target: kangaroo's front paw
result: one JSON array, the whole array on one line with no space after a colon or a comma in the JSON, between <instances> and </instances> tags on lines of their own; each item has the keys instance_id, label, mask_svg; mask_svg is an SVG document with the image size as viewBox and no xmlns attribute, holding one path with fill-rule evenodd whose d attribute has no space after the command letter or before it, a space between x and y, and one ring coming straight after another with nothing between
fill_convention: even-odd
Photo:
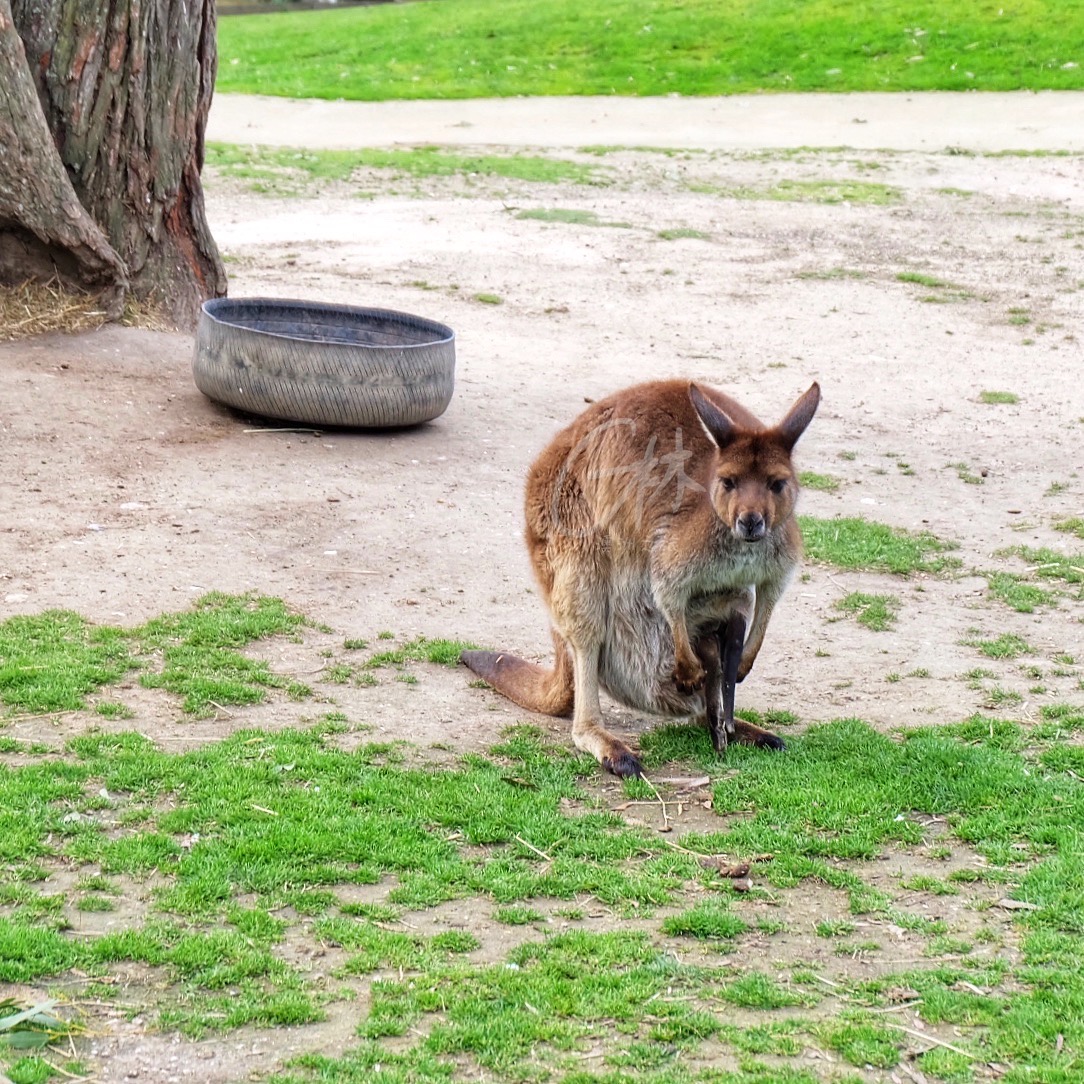
<instances>
[{"instance_id":1,"label":"kangaroo's front paw","mask_svg":"<svg viewBox=\"0 0 1084 1084\"><path fill-rule=\"evenodd\" d=\"M677 659L673 673L673 680L680 693L686 695L694 693L703 687L706 677L705 669L694 659Z\"/></svg>"}]
</instances>

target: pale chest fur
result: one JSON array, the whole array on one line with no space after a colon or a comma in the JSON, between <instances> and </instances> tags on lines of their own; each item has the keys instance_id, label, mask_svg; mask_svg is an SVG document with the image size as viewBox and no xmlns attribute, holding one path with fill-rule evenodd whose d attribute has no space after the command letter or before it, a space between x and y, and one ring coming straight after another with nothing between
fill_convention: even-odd
<instances>
[{"instance_id":1,"label":"pale chest fur","mask_svg":"<svg viewBox=\"0 0 1084 1084\"><path fill-rule=\"evenodd\" d=\"M797 562L785 530L772 531L762 540L750 543L734 538L730 531L720 525L705 534L702 544L691 551L686 551L678 562L668 558L668 539L661 533L656 538L656 555L662 559L653 560L655 576L666 580L670 589L690 599L729 593L771 582L786 581Z\"/></svg>"}]
</instances>

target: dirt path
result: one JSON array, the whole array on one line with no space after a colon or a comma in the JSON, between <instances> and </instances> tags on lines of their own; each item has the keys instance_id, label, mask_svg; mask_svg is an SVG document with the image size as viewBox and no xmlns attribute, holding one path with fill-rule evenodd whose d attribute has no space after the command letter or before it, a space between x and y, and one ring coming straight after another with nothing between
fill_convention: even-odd
<instances>
[{"instance_id":1,"label":"dirt path","mask_svg":"<svg viewBox=\"0 0 1084 1084\"><path fill-rule=\"evenodd\" d=\"M1035 573L1003 548L1024 545L1078 553L1083 544L1054 525L1084 512L1084 406L1080 346L1084 328L1084 175L1079 157L949 154L943 149L1084 149L1081 95L1010 95L911 99L848 98L389 104L385 107L220 98L213 109L211 139L335 146L427 140L497 154L524 147L594 169L593 183L542 184L481 175L417 179L361 170L347 183L316 185L297 175L262 180L264 195L235 178L208 175L209 216L230 268L231 294L289 296L402 309L448 322L458 333L457 389L450 410L434 424L395 434L291 432L237 416L203 398L190 381L191 337L112 327L90 335L0 345L0 600L3 616L63 606L101 623L134 624L214 590L276 594L332 631L259 651L380 739L483 749L523 713L454 672L427 668L418 684L334 685L320 675L347 638L446 636L543 656L549 641L521 542L523 472L539 448L590 399L638 379L683 375L724 386L764 418L775 418L816 378L825 402L798 449L801 468L837 480L835 492L806 489L802 510L817 516L862 516L958 544L959 576L909 579L811 566L784 599L739 706L791 710L802 724L853 715L881 727L960 720L1008 695L998 714L1028 721L1050 703L1079 699L1083 641L1079 602L1020 613L989 597L986 570ZM248 1035L192 1050L169 1037L142 1039L131 1024L103 1022L92 1052L98 1080L228 1080L279 1064L286 1051L348 1044L357 1019L343 1017L335 1032ZM132 688L133 726L177 749L239 727L302 723L316 708L281 700L198 724ZM900 620L890 633L874 633L841 616L835 603L852 590L896 596ZM1025 660L985 660L965 640L1016 632L1034 649ZM18 723L19 736L56 742L87 724L78 716ZM594 143L687 148L667 154L640 149L593 155L568 149ZM987 405L986 391L1012 392L1017 402ZM644 721L616 712L632 740ZM566 742L566 724L538 719ZM813 144L867 149L792 151Z\"/></svg>"},{"instance_id":2,"label":"dirt path","mask_svg":"<svg viewBox=\"0 0 1084 1084\"><path fill-rule=\"evenodd\" d=\"M834 94L739 96L720 98L641 98L599 97L367 103L220 95L214 101L208 133L209 140L318 148L346 148L418 143L574 147L606 145L735 150L806 146L935 151L954 146L977 151L1009 150L1084 151L1084 92L1009 93Z\"/></svg>"}]
</instances>

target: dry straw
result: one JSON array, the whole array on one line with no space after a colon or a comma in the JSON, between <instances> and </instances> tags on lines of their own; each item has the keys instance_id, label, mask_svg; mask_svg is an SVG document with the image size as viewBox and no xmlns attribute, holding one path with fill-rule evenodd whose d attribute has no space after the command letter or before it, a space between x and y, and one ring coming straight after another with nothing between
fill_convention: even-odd
<instances>
[{"instance_id":1,"label":"dry straw","mask_svg":"<svg viewBox=\"0 0 1084 1084\"><path fill-rule=\"evenodd\" d=\"M95 330L108 321L108 314L99 296L71 290L55 280L44 282L28 280L18 285L0 285L0 341L12 341L49 333L74 333ZM176 329L153 302L128 298L120 322L125 325L163 331Z\"/></svg>"}]
</instances>

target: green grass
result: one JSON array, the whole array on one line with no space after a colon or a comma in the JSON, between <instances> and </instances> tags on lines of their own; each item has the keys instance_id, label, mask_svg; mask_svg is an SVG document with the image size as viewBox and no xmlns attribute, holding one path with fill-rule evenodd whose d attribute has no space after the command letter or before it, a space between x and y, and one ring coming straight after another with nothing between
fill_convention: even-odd
<instances>
[{"instance_id":1,"label":"green grass","mask_svg":"<svg viewBox=\"0 0 1084 1084\"><path fill-rule=\"evenodd\" d=\"M1033 650L1024 638L1014 634L1005 633L993 640L970 639L964 642L969 646L976 647L985 657L1004 659L1014 659L1026 654L1034 654Z\"/></svg>"},{"instance_id":2,"label":"green grass","mask_svg":"<svg viewBox=\"0 0 1084 1084\"><path fill-rule=\"evenodd\" d=\"M966 484L975 485L983 485L985 480L980 474L975 474L971 468L970 464L961 461L947 465L956 470L959 479Z\"/></svg>"},{"instance_id":3,"label":"green grass","mask_svg":"<svg viewBox=\"0 0 1084 1084\"><path fill-rule=\"evenodd\" d=\"M719 194L727 198L741 200L766 200L786 202L806 202L830 204L850 203L855 204L885 205L897 202L901 199L900 189L883 183L847 180L798 180L788 179L764 188L742 187L719 190Z\"/></svg>"},{"instance_id":4,"label":"green grass","mask_svg":"<svg viewBox=\"0 0 1084 1084\"><path fill-rule=\"evenodd\" d=\"M207 148L206 163L226 175L249 181L256 190L276 189L285 186L324 181L352 182L365 170L382 170L399 177L418 178L461 176L472 177L496 177L541 183L588 184L600 183L602 176L599 168L561 159L522 154L494 155L468 155L430 146L391 149L319 150L245 146L210 142Z\"/></svg>"},{"instance_id":5,"label":"green grass","mask_svg":"<svg viewBox=\"0 0 1084 1084\"><path fill-rule=\"evenodd\" d=\"M919 300L926 303L935 303L944 304L972 299L975 295L971 290L924 273L916 272L899 272L896 276L897 281L917 285L937 292L920 295Z\"/></svg>"},{"instance_id":6,"label":"green grass","mask_svg":"<svg viewBox=\"0 0 1084 1084\"><path fill-rule=\"evenodd\" d=\"M17 616L0 623L0 702L19 711L37 713L78 710L85 705L85 696L103 685L117 681L135 665L128 643L118 630L91 627L75 613L54 610L33 616Z\"/></svg>"},{"instance_id":7,"label":"green grass","mask_svg":"<svg viewBox=\"0 0 1084 1084\"><path fill-rule=\"evenodd\" d=\"M998 552L997 556L1009 556L1019 558L1027 566L1023 572L989 571L980 573L986 577L990 594L1018 612L1031 613L1042 607L1057 606L1060 598L1067 598L1075 602L1084 601L1084 554L1068 554L1046 548L1016 546ZM1039 587L1035 580L1046 581L1047 586Z\"/></svg>"},{"instance_id":8,"label":"green grass","mask_svg":"<svg viewBox=\"0 0 1084 1084\"><path fill-rule=\"evenodd\" d=\"M985 390L980 393L979 399L982 404L992 405L1015 404L1019 402L1019 396L1014 393L1005 391Z\"/></svg>"},{"instance_id":9,"label":"green grass","mask_svg":"<svg viewBox=\"0 0 1084 1084\"><path fill-rule=\"evenodd\" d=\"M904 6L897 0L877 0L858 9L820 0L796 8L757 0L722 7L711 0L690 0L678 5L659 0L597 0L588 6L569 0L552 0L543 6L523 0L458 0L454 3L382 5L344 10L219 18L217 91L369 100L571 94L694 95L781 91L1072 89L1084 84L1074 47L1084 36L1084 13L1068 0L1038 0L1013 6L917 3Z\"/></svg>"},{"instance_id":10,"label":"green grass","mask_svg":"<svg viewBox=\"0 0 1084 1084\"><path fill-rule=\"evenodd\" d=\"M704 231L688 227L675 227L677 228L663 229L656 232L656 236L661 240L667 241L689 239L711 241L712 235Z\"/></svg>"},{"instance_id":11,"label":"green grass","mask_svg":"<svg viewBox=\"0 0 1084 1084\"><path fill-rule=\"evenodd\" d=\"M725 903L713 900L701 903L677 915L665 919L662 925L663 932L671 936L694 938L700 940L730 940L749 930L748 924L738 915L733 912Z\"/></svg>"},{"instance_id":12,"label":"green grass","mask_svg":"<svg viewBox=\"0 0 1084 1084\"><path fill-rule=\"evenodd\" d=\"M904 1062L939 1084L968 1080L969 1066L1001 1065L1007 1081L1078 1079L1084 1068L1084 824L1084 706L1060 701L1024 721L980 717L883 735L855 718L790 731L783 755L734 745L719 759L704 728L673 723L644 732L640 747L657 791L626 808L594 762L530 727L513 728L491 750L433 763L405 744L343 742L346 715L334 710L302 728L239 730L225 739L177 753L135 733L85 733L44 755L27 757L21 744L0 745L0 983L87 989L74 1014L124 978L123 1008L160 1027L210 1039L242 1026L248 1043L336 1014L355 1035L333 1056L303 1029L291 1034L301 1056L269 1080L279 1084L432 1084L485 1077L499 1084L833 1084ZM217 595L118 635L137 664L150 668L176 646L230 654L267 636L298 635L303 619L272 598ZM389 633L370 667L454 662L463 644L419 637L400 643ZM707 774L710 810L697 798L693 832L661 770ZM901 999L953 1052L895 1029ZM1029 645L1007 634L972 643L991 658L1016 659ZM751 891L740 893L718 867L753 857ZM108 907L127 919L108 933L87 937L84 925ZM13 1081L40 1068L0 1048L0 1067ZM664 800L677 830L663 835L644 822ZM783 707L742 716L775 727L798 721ZM58 667L54 637L22 657ZM793 934L800 929L822 940L812 965ZM71 642L87 646L97 629L68 621ZM925 872L938 857L954 859L942 875ZM992 899L1017 900L1025 909L990 908ZM911 859L923 873L894 872Z\"/></svg>"},{"instance_id":13,"label":"green grass","mask_svg":"<svg viewBox=\"0 0 1084 1084\"><path fill-rule=\"evenodd\" d=\"M199 716L210 714L214 705L253 703L264 699L267 688L283 688L296 696L308 695L308 688L271 673L266 663L249 660L235 650L263 637L293 633L306 622L300 616L289 612L280 600L247 595L235 596L213 593L198 600L191 611L163 616L131 630L105 626L91 627L76 614L54 610L36 616L11 618L0 624L0 701L17 711L41 713L79 710L86 706L85 696L137 669L143 686L167 689L183 698L183 711ZM130 718L131 710L115 701L102 701L95 709L106 718Z\"/></svg>"},{"instance_id":14,"label":"green grass","mask_svg":"<svg viewBox=\"0 0 1084 1084\"><path fill-rule=\"evenodd\" d=\"M830 269L816 270L810 270L798 272L796 277L802 280L829 281L835 281L848 279L855 280L863 280L869 277L869 272L842 267L835 267Z\"/></svg>"},{"instance_id":15,"label":"green grass","mask_svg":"<svg viewBox=\"0 0 1084 1084\"><path fill-rule=\"evenodd\" d=\"M836 608L845 613L853 614L858 623L874 631L887 631L895 623L900 604L899 599L894 596L853 592L836 603Z\"/></svg>"},{"instance_id":16,"label":"green grass","mask_svg":"<svg viewBox=\"0 0 1084 1084\"><path fill-rule=\"evenodd\" d=\"M631 223L603 220L595 212L588 210L557 208L544 209L544 208L518 211L515 216L518 220L535 220L550 223L560 223L572 225L580 225L617 228L631 228Z\"/></svg>"},{"instance_id":17,"label":"green grass","mask_svg":"<svg viewBox=\"0 0 1084 1084\"><path fill-rule=\"evenodd\" d=\"M47 889L33 870L45 862L83 870L82 890L117 898L134 877L153 877L151 917L120 932L88 940L40 918L0 916L0 980L39 983L74 968L94 976L133 961L154 968L162 991L158 1021L197 1036L237 1027L277 1028L319 1019L325 994L276 951L287 936L340 952L342 976L374 975L356 1046L339 1058L307 1053L279 1081L365 1081L379 1062L407 1081L454 1079L453 1065L472 1064L502 1082L522 1071L574 1083L582 1051L598 1049L609 1067L642 1077L720 1042L740 1051L795 1058L805 1047L833 1051L851 1064L895 1064L906 1039L860 1009L885 1003L878 988L835 976L850 1008L772 1024L776 1012L819 1005L825 988L795 968L734 970L735 955L757 931L741 900L706 880L695 854L773 854L757 871L785 918L792 888L822 886L844 895L855 915L871 914L951 950L963 942L863 880L863 864L888 851L923 847L928 816L939 817L953 837L1015 882L1000 890L1037 906L1016 918L1025 941L1021 962L985 959L986 972L931 964L891 979L924 992L919 1011L930 1026L948 1018L958 1029L952 1040L989 1061L1078 1064L1084 1030L1041 995L1052 981L1084 998L1084 978L1064 964L1084 934L1078 902L1084 879L1084 785L1057 766L1039 772L1014 747L983 740L995 727L979 720L957 733L925 728L892 740L853 720L812 727L781 757L739 747L717 771L713 797L720 828L680 839L689 855L595 807L583 786L596 765L544 745L535 731L520 728L490 755L438 770L393 764L382 745L338 750L321 731L245 732L191 753L166 754L138 735L87 736L45 763L0 768L0 831L7 882L31 897ZM483 940L453 927L420 934L403 912L462 897L454 917L492 899L498 921L537 924L542 914L530 901L550 898L639 905L648 926L541 933L492 961L470 959ZM977 1020L957 1015L959 984L990 986L998 1009ZM390 878L387 904L346 904L340 889ZM969 896L966 881L908 880L905 891ZM699 943L719 960L680 964L667 947L674 942ZM720 1003L759 1016L750 1028L731 1030ZM663 727L691 746L711 747L702 729ZM109 822L95 820L93 797L103 788L114 797ZM1056 1020L1067 1044L1059 1056L1039 1040ZM842 920L817 927L821 936L845 937L855 925ZM150 809L149 818L123 827L123 809ZM63 819L69 809L86 812L75 826ZM787 1080L785 1064L762 1080ZM651 921L651 907L671 908Z\"/></svg>"},{"instance_id":18,"label":"green grass","mask_svg":"<svg viewBox=\"0 0 1084 1084\"><path fill-rule=\"evenodd\" d=\"M944 542L927 533L911 533L860 518L820 519L803 515L800 521L807 554L811 559L846 569L890 572L900 574L919 572L938 573L954 566L955 562L943 555L954 547L952 543Z\"/></svg>"},{"instance_id":19,"label":"green grass","mask_svg":"<svg viewBox=\"0 0 1084 1084\"><path fill-rule=\"evenodd\" d=\"M799 483L803 488L825 492L837 492L841 485L841 480L836 476L806 471L799 474Z\"/></svg>"},{"instance_id":20,"label":"green grass","mask_svg":"<svg viewBox=\"0 0 1084 1084\"><path fill-rule=\"evenodd\" d=\"M989 594L1019 613L1034 613L1038 607L1053 606L1057 604L1057 595L1053 592L1037 587L1023 576L1001 571L984 573L987 579Z\"/></svg>"},{"instance_id":21,"label":"green grass","mask_svg":"<svg viewBox=\"0 0 1084 1084\"><path fill-rule=\"evenodd\" d=\"M266 597L236 596L213 593L198 600L191 611L156 618L133 633L141 654L161 659L161 669L142 673L141 684L151 688L163 688L183 698L183 711L198 716L211 715L218 706L263 702L268 688L281 688L298 697L310 695L307 687L271 672L267 663L240 655L236 649L265 637L294 633L307 623L302 616L290 612L281 600Z\"/></svg>"},{"instance_id":22,"label":"green grass","mask_svg":"<svg viewBox=\"0 0 1084 1084\"><path fill-rule=\"evenodd\" d=\"M1053 525L1054 529L1060 532L1070 533L1081 539L1084 539L1084 518L1076 517L1071 517L1055 521Z\"/></svg>"},{"instance_id":23,"label":"green grass","mask_svg":"<svg viewBox=\"0 0 1084 1084\"><path fill-rule=\"evenodd\" d=\"M367 668L401 667L408 662L423 661L449 667L457 667L462 651L478 647L474 644L466 641L417 637L398 647L374 653L364 664Z\"/></svg>"},{"instance_id":24,"label":"green grass","mask_svg":"<svg viewBox=\"0 0 1084 1084\"><path fill-rule=\"evenodd\" d=\"M949 287L948 283L935 277L923 273L913 272L899 272L896 276L897 281L907 283L920 285L929 288L935 288L939 289Z\"/></svg>"},{"instance_id":25,"label":"green grass","mask_svg":"<svg viewBox=\"0 0 1084 1084\"><path fill-rule=\"evenodd\" d=\"M1068 585L1084 585L1084 554L1068 554L1044 548L1016 546L1002 552L1018 557L1029 565L1034 574L1041 578L1058 580Z\"/></svg>"}]
</instances>

